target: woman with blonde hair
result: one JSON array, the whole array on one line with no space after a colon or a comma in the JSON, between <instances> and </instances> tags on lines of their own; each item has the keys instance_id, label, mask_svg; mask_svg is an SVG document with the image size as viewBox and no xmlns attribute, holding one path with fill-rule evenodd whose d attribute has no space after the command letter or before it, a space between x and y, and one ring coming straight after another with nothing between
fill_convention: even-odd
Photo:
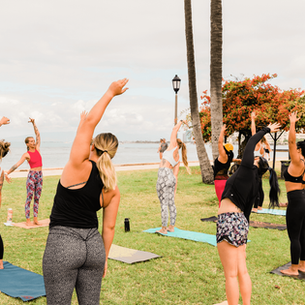
<instances>
[{"instance_id":1,"label":"woman with blonde hair","mask_svg":"<svg viewBox=\"0 0 305 305\"><path fill-rule=\"evenodd\" d=\"M43 272L45 284L47 301L48 305L57 304L69 304L75 287L79 304L99 304L102 278L107 274L107 261L114 234L116 220L120 199L120 193L118 188L115 170L111 160L114 156L118 147L118 140L112 133L101 133L91 140L96 126L99 122L112 98L125 92L128 88L124 88L128 81L126 78L112 83L104 95L93 107L88 114L83 112L71 150L69 159L63 170L57 189L50 218L50 228L43 259ZM103 207L102 237L99 232L97 212Z\"/></svg>"},{"instance_id":2,"label":"woman with blonde hair","mask_svg":"<svg viewBox=\"0 0 305 305\"><path fill-rule=\"evenodd\" d=\"M170 139L170 143L167 149L163 154L163 158L161 162L159 167L157 185L156 185L158 197L160 201L161 209L161 213L162 227L157 233L167 234L167 231L174 232L174 228L177 214L175 203L174 201L177 188L178 176L180 164L179 159L179 150L181 147L182 153L182 160L189 174L190 170L188 166L186 145L179 139L177 139L177 134L182 124L183 123L187 124L186 121L180 120L174 127L172 131ZM170 216L170 224L167 228L168 218L168 209Z\"/></svg>"}]
</instances>

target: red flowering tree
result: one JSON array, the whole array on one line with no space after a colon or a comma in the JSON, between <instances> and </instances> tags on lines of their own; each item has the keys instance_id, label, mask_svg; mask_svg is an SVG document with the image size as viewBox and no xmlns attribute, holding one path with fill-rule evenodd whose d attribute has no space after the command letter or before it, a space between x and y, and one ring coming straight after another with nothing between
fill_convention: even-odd
<instances>
[{"instance_id":1,"label":"red flowering tree","mask_svg":"<svg viewBox=\"0 0 305 305\"><path fill-rule=\"evenodd\" d=\"M283 130L289 130L289 121L288 114L292 111L298 111L298 115L302 118L297 122L296 127L297 131L303 131L305 124L305 117L301 116L305 114L305 103L304 91L297 89L292 89L285 91L274 85L267 82L277 77L276 73L272 75L264 74L261 76L255 76L251 79L246 77L244 80L224 81L222 87L223 113L223 123L227 125L226 136L230 136L233 132L239 132L239 155L241 158L244 147L251 135L251 120L250 115L252 111L256 111L256 125L258 130L270 123L277 122L281 124ZM207 142L211 140L211 123L210 96L208 96L206 90L200 98L203 100L199 114L200 114L202 131L204 141ZM241 141L243 135L245 140Z\"/></svg>"}]
</instances>

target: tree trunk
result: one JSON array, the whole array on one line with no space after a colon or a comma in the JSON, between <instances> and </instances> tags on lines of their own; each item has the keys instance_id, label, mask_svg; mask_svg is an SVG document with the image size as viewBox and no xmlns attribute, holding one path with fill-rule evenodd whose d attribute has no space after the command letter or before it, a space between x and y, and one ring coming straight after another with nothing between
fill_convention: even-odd
<instances>
[{"instance_id":1,"label":"tree trunk","mask_svg":"<svg viewBox=\"0 0 305 305\"><path fill-rule=\"evenodd\" d=\"M193 129L196 145L197 153L199 161L203 183L213 184L213 171L207 154L203 140L199 115L197 94L196 81L195 61L194 56L193 34L192 21L192 13L191 0L184 0L185 22L186 43L187 51L188 74L189 88L190 104Z\"/></svg>"},{"instance_id":2,"label":"tree trunk","mask_svg":"<svg viewBox=\"0 0 305 305\"><path fill-rule=\"evenodd\" d=\"M211 33L210 76L211 116L211 138L213 159L217 158L219 154L218 149L218 140L223 122L223 115L222 92L222 0L211 0Z\"/></svg>"}]
</instances>

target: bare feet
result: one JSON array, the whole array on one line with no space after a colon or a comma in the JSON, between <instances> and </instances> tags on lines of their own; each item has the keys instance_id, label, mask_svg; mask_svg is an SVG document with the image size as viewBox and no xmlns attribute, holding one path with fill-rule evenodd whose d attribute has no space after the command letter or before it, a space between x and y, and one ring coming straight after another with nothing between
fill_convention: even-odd
<instances>
[{"instance_id":1,"label":"bare feet","mask_svg":"<svg viewBox=\"0 0 305 305\"><path fill-rule=\"evenodd\" d=\"M252 208L252 212L253 212L257 213L257 208Z\"/></svg>"},{"instance_id":2,"label":"bare feet","mask_svg":"<svg viewBox=\"0 0 305 305\"><path fill-rule=\"evenodd\" d=\"M166 227L162 227L160 230L156 231L156 233L167 234L167 230Z\"/></svg>"},{"instance_id":3,"label":"bare feet","mask_svg":"<svg viewBox=\"0 0 305 305\"><path fill-rule=\"evenodd\" d=\"M170 232L174 232L174 226L170 225L169 227L168 225L167 231Z\"/></svg>"},{"instance_id":4,"label":"bare feet","mask_svg":"<svg viewBox=\"0 0 305 305\"><path fill-rule=\"evenodd\" d=\"M1 258L0 263L0 269L4 269L3 264L3 260Z\"/></svg>"},{"instance_id":5,"label":"bare feet","mask_svg":"<svg viewBox=\"0 0 305 305\"><path fill-rule=\"evenodd\" d=\"M284 203L279 203L279 206L282 207L287 207L288 206L288 202Z\"/></svg>"},{"instance_id":6,"label":"bare feet","mask_svg":"<svg viewBox=\"0 0 305 305\"><path fill-rule=\"evenodd\" d=\"M298 270L304 273L305 273L305 261L300 261L299 265L298 266Z\"/></svg>"},{"instance_id":7,"label":"bare feet","mask_svg":"<svg viewBox=\"0 0 305 305\"><path fill-rule=\"evenodd\" d=\"M284 270L280 270L281 272L282 273L286 275L293 275L298 276L299 274L298 269L298 265L291 265L291 267L288 267L290 268Z\"/></svg>"},{"instance_id":8,"label":"bare feet","mask_svg":"<svg viewBox=\"0 0 305 305\"><path fill-rule=\"evenodd\" d=\"M31 219L26 219L26 224L27 226L31 226L32 224L30 220Z\"/></svg>"},{"instance_id":9,"label":"bare feet","mask_svg":"<svg viewBox=\"0 0 305 305\"><path fill-rule=\"evenodd\" d=\"M34 217L33 221L35 225L39 225L39 223L37 217Z\"/></svg>"},{"instance_id":10,"label":"bare feet","mask_svg":"<svg viewBox=\"0 0 305 305\"><path fill-rule=\"evenodd\" d=\"M263 208L259 206L258 205L258 210L262 210Z\"/></svg>"}]
</instances>

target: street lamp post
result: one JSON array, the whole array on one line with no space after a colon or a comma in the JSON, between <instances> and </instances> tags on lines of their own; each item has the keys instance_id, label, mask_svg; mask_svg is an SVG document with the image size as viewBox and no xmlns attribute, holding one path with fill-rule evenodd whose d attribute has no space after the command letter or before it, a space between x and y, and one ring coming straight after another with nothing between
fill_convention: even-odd
<instances>
[{"instance_id":1,"label":"street lamp post","mask_svg":"<svg viewBox=\"0 0 305 305\"><path fill-rule=\"evenodd\" d=\"M175 76L172 80L173 89L175 92L175 114L174 123L176 126L177 122L177 113L178 109L177 104L177 94L180 88L180 84L181 80L176 74Z\"/></svg>"}]
</instances>

